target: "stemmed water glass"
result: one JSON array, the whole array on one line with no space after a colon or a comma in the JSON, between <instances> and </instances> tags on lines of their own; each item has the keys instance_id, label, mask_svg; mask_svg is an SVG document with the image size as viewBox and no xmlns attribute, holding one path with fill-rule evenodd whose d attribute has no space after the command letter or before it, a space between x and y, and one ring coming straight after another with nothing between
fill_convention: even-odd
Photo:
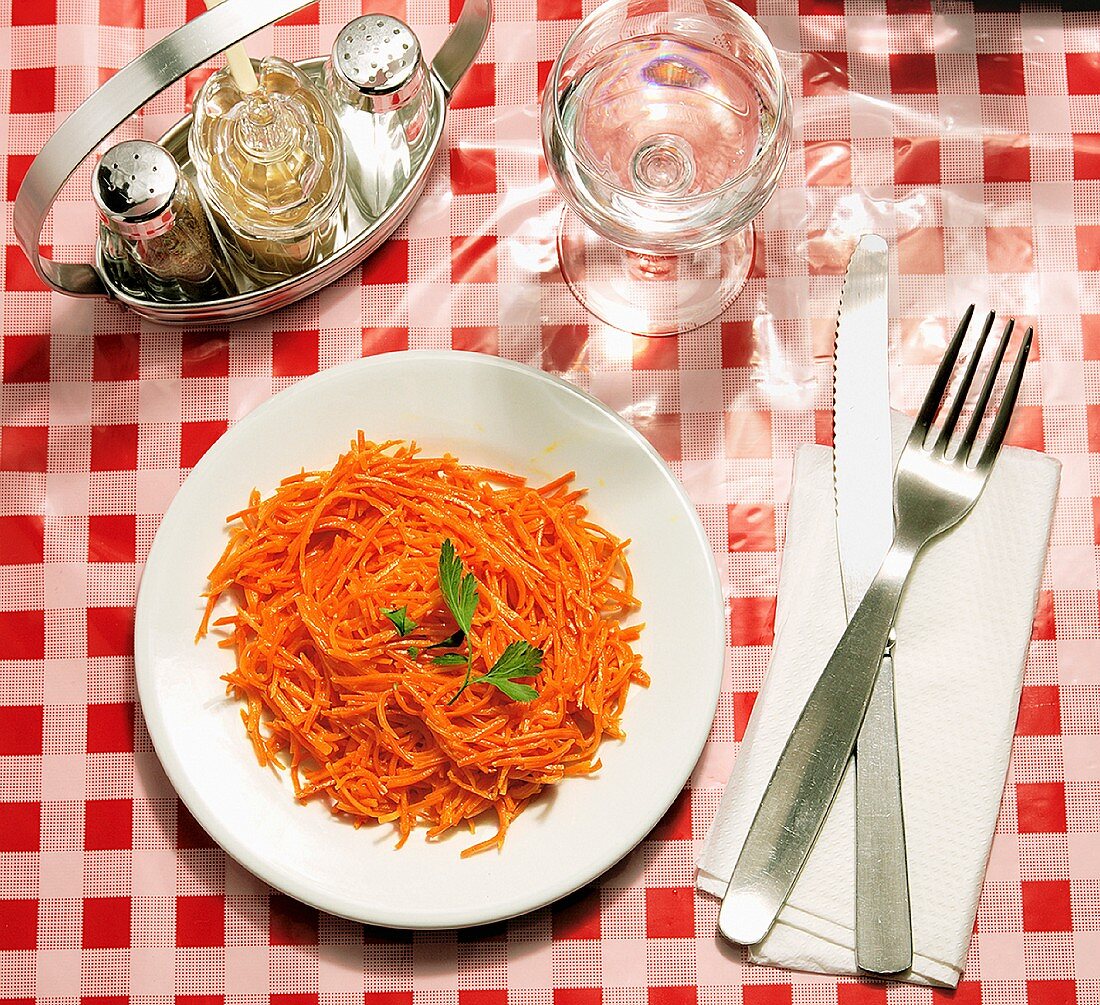
<instances>
[{"instance_id":1,"label":"stemmed water glass","mask_svg":"<svg viewBox=\"0 0 1100 1005\"><path fill-rule=\"evenodd\" d=\"M551 68L542 103L542 138L549 170L566 203L557 241L562 272L574 294L591 313L614 327L640 334L659 335L688 330L712 320L740 292L752 263L754 243L751 221L770 199L785 164L790 138L790 99L776 52L757 22L728 0L608 0L580 24Z\"/></svg>"}]
</instances>

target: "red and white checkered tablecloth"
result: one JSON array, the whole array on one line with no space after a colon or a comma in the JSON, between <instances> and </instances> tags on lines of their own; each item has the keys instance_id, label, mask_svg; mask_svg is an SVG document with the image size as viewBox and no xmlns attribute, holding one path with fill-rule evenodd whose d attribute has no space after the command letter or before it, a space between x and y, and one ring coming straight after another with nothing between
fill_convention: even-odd
<instances>
[{"instance_id":1,"label":"red and white checkered tablecloth","mask_svg":"<svg viewBox=\"0 0 1100 1005\"><path fill-rule=\"evenodd\" d=\"M289 310L220 331L158 331L104 301L66 299L43 291L13 241L10 204L29 163L52 128L104 78L202 6L198 0L0 0L0 123L7 151L0 402L0 997L57 1002L282 1005L647 1005L881 1005L955 998L961 1005L1092 1005L1100 1000L1100 638L1097 567L1100 520L1100 15L1034 7L986 10L953 0L932 10L923 0L757 0L756 13L784 54L799 121L787 175L759 224L758 256L747 289L719 322L675 339L634 339L590 322L555 272L556 196L539 161L537 98L551 61L582 13L582 0L499 0L488 45L452 105L446 144L414 216L360 272ZM136 582L159 520L188 470L229 424L299 377L364 354L450 346L507 356L564 374L618 409L656 444L686 484L706 525L728 592L730 663L710 742L687 790L655 833L603 881L551 908L484 931L416 934L377 931L305 908L265 887L220 853L181 807L159 766L135 702L131 633ZM1012 441L1057 455L1064 475L1006 792L964 983L955 995L756 968L715 938L716 904L693 893L693 858L717 805L768 658L792 457L797 446L828 434L830 330L852 233L880 231L893 245L892 325L893 401L914 408L955 317L971 299L1040 323ZM255 38L250 48L298 58L325 52L339 26L362 11L349 0L326 0ZM85 170L59 206L46 241L60 257L87 257L94 229ZM434 51L456 13L431 0L383 0ZM180 115L202 74L160 96L124 134L155 137Z\"/></svg>"}]
</instances>

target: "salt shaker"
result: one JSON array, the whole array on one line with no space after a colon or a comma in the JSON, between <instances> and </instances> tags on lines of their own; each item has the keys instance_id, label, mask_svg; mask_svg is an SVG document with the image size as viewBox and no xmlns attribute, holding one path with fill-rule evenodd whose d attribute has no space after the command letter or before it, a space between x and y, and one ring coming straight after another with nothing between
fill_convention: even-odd
<instances>
[{"instance_id":1,"label":"salt shaker","mask_svg":"<svg viewBox=\"0 0 1100 1005\"><path fill-rule=\"evenodd\" d=\"M405 186L423 158L442 110L434 98L417 37L405 23L389 15L369 14L354 19L338 33L325 70L325 87L343 133L348 161L348 189L360 212L370 221L380 216Z\"/></svg>"},{"instance_id":2,"label":"salt shaker","mask_svg":"<svg viewBox=\"0 0 1100 1005\"><path fill-rule=\"evenodd\" d=\"M188 143L201 192L229 248L234 265L261 287L310 269L333 251L346 226L345 157L343 140L335 116L323 93L299 68L277 57L267 56L256 67L254 90L242 90L229 67L217 71L205 84L196 101Z\"/></svg>"},{"instance_id":3,"label":"salt shaker","mask_svg":"<svg viewBox=\"0 0 1100 1005\"><path fill-rule=\"evenodd\" d=\"M160 144L144 141L125 141L110 148L101 158L93 175L92 188L100 219L100 242L105 265L121 289L136 297L167 302L195 302L223 297L234 289L200 203L172 156Z\"/></svg>"}]
</instances>

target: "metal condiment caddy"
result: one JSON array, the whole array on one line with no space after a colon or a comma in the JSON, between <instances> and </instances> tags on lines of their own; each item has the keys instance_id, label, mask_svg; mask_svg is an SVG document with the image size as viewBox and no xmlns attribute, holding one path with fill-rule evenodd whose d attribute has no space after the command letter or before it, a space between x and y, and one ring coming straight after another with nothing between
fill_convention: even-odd
<instances>
[{"instance_id":1,"label":"metal condiment caddy","mask_svg":"<svg viewBox=\"0 0 1100 1005\"><path fill-rule=\"evenodd\" d=\"M361 263L399 226L421 193L442 136L446 108L453 91L481 49L490 21L490 0L467 0L451 33L429 66L423 66L415 36L399 21L376 14L399 58L382 49L382 65L355 65L354 55L341 52L352 40L338 36L335 53L348 61L340 75L328 70L328 88L340 87L336 113L356 108L379 114L355 143L348 143L347 174L348 224L332 248L307 270L266 284L246 282L244 288L222 294L217 284L202 288L205 299L168 302L120 280L102 231L94 264L60 263L40 255L41 234L48 214L65 183L114 130L158 94L192 70L257 31L318 0L227 0L177 29L120 70L65 119L34 160L19 191L14 208L14 228L20 245L42 280L64 295L112 297L139 315L162 324L210 324L251 317L281 308L313 293ZM193 116L187 115L160 139L185 179L196 180L187 142ZM326 56L295 63L318 87L326 88ZM380 139L377 155L369 148L372 129ZM360 24L356 53L366 38Z\"/></svg>"}]
</instances>

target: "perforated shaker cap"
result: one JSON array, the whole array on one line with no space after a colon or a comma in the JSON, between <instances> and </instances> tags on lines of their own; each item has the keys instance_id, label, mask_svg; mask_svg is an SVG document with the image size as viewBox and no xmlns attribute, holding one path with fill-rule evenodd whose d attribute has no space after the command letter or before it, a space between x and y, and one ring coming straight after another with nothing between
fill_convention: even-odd
<instances>
[{"instance_id":1,"label":"perforated shaker cap","mask_svg":"<svg viewBox=\"0 0 1100 1005\"><path fill-rule=\"evenodd\" d=\"M409 27L401 21L388 15L370 14L355 19L337 34L331 63L342 80L362 97L378 99L388 109L397 108L416 95L422 83L423 71L419 42Z\"/></svg>"},{"instance_id":2,"label":"perforated shaker cap","mask_svg":"<svg viewBox=\"0 0 1100 1005\"><path fill-rule=\"evenodd\" d=\"M146 141L124 141L110 148L103 156L96 167L92 183L93 196L105 224L121 235L134 239L149 239L167 231L174 222L172 205L180 180L179 168L171 155L160 145Z\"/></svg>"}]
</instances>

